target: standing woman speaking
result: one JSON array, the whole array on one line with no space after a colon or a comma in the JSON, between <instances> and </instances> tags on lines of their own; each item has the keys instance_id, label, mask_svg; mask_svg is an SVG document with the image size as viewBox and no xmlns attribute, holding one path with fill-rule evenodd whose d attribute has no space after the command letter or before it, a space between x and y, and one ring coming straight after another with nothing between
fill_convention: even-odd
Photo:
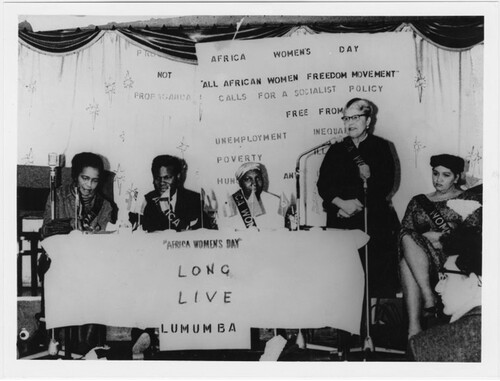
<instances>
[{"instance_id":1,"label":"standing woman speaking","mask_svg":"<svg viewBox=\"0 0 500 381\"><path fill-rule=\"evenodd\" d=\"M367 208L368 214L367 231L370 237L369 246L369 286L371 296L394 296L397 286L397 252L395 235L397 218L388 198L393 188L395 180L395 163L388 141L373 135L370 130L375 120L373 103L365 99L353 98L344 106L342 118L347 135L342 141L332 145L328 151L321 165L317 187L327 213L327 226L332 228L365 230L363 208ZM367 200L364 206L364 186L367 186Z\"/></svg>"}]
</instances>

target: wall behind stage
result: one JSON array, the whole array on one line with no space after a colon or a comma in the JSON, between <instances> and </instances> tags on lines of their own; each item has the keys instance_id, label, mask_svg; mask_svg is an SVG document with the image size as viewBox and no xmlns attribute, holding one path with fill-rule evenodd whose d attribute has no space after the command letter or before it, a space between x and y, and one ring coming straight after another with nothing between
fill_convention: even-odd
<instances>
[{"instance_id":1,"label":"wall behind stage","mask_svg":"<svg viewBox=\"0 0 500 381\"><path fill-rule=\"evenodd\" d=\"M269 191L289 198L295 193L295 163L301 153L331 139L340 139L345 136L341 115L342 108L348 100L357 97L370 99L378 108L374 133L392 143L400 175L396 180L393 203L401 219L409 200L414 194L432 191L429 161L431 155L445 152L459 155L471 161L469 177L481 178L482 133L482 45L463 52L446 51L429 44L410 32L391 33L302 35L253 41L228 41L197 45L199 84L201 88L201 123L197 125L209 163L216 169L213 176L203 179L222 197L229 185L235 187L234 172L241 163L249 159L264 162L269 172ZM327 147L304 157L301 167L301 200L306 202L307 218L301 201L301 223L324 225L325 217L316 187L319 168Z\"/></svg>"},{"instance_id":2,"label":"wall behind stage","mask_svg":"<svg viewBox=\"0 0 500 381\"><path fill-rule=\"evenodd\" d=\"M191 145L193 126L197 118L196 98L194 94L196 66L170 60L129 41L116 31L105 31L92 44L72 54L50 55L37 52L22 43L19 47L19 115L18 146L19 164L47 165L48 152L65 153L68 167L74 154L83 151L89 151L101 154L107 159L109 170L116 173L115 180L114 197L122 213L128 208L134 190L142 194L152 189L151 162L155 156L166 152L182 156L186 145Z\"/></svg>"},{"instance_id":3,"label":"wall behind stage","mask_svg":"<svg viewBox=\"0 0 500 381\"><path fill-rule=\"evenodd\" d=\"M136 195L138 199L152 188L150 166L153 157L164 152L184 157L189 165L186 188L214 190L220 208L227 195L237 188L233 174L242 162L250 160L263 162L269 171L269 191L290 200L295 197L295 163L299 154L327 140L344 136L341 110L346 101L354 97L369 98L379 109L374 133L394 143L402 174L392 202L401 218L408 201L415 193L431 191L429 156L443 152L455 153L470 160L469 175L478 178L482 176L482 77L483 45L461 52L445 51L422 40L410 32L370 34L326 34L197 44L198 66L176 61L147 50L114 31L105 31L92 45L72 54L58 55L43 54L19 43L19 91L18 164L46 165L48 152L65 153L68 166L74 154L85 150L99 153L106 157L109 169L115 172L115 198L122 213L137 206L129 196ZM318 226L325 222L315 184L324 149L306 157L301 168L303 197L307 202L307 223Z\"/></svg>"}]
</instances>

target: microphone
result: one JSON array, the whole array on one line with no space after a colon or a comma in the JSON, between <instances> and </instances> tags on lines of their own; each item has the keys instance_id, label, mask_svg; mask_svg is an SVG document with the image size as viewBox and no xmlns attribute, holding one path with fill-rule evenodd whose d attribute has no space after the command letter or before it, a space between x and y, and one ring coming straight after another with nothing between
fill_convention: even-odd
<instances>
[{"instance_id":1,"label":"microphone","mask_svg":"<svg viewBox=\"0 0 500 381\"><path fill-rule=\"evenodd\" d=\"M54 220L55 218L55 199L56 177L56 169L60 163L59 155L53 152L48 154L48 165L50 169L50 181L49 185L50 189L50 195L51 215L51 219Z\"/></svg>"},{"instance_id":2,"label":"microphone","mask_svg":"<svg viewBox=\"0 0 500 381\"><path fill-rule=\"evenodd\" d=\"M319 149L324 147L329 146L339 141L339 137L334 137L322 143L307 150L299 155L297 160L296 163L296 173L298 179L300 164L300 160L306 155ZM297 186L297 198L299 198L299 190Z\"/></svg>"},{"instance_id":3,"label":"microphone","mask_svg":"<svg viewBox=\"0 0 500 381\"><path fill-rule=\"evenodd\" d=\"M322 143L307 150L299 155L296 162L296 183L297 205L297 213L298 227L300 227L300 161L304 156L309 154L321 148L332 145L343 139L340 137L334 137ZM306 209L304 206L304 211L306 215Z\"/></svg>"},{"instance_id":4,"label":"microphone","mask_svg":"<svg viewBox=\"0 0 500 381\"><path fill-rule=\"evenodd\" d=\"M299 155L297 162L298 163L302 157L321 148L334 144L342 139L338 138L339 137L334 137L318 145L311 148Z\"/></svg>"}]
</instances>

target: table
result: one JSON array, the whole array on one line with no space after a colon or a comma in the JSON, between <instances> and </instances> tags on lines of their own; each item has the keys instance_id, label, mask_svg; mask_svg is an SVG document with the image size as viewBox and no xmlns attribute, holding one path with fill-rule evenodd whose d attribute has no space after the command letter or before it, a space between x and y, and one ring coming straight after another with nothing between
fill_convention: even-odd
<instances>
[{"instance_id":1,"label":"table","mask_svg":"<svg viewBox=\"0 0 500 381\"><path fill-rule=\"evenodd\" d=\"M143 233L122 232L113 234L87 235L77 232L64 236L53 236L43 241L42 245L52 259L51 267L45 277L46 320L47 328L53 328L91 323L129 327L160 327L160 349L250 349L249 327L308 328L335 327L358 335L360 330L364 285L364 275L357 249L368 242L368 236L360 231L327 230L299 231L203 231Z\"/></svg>"}]
</instances>

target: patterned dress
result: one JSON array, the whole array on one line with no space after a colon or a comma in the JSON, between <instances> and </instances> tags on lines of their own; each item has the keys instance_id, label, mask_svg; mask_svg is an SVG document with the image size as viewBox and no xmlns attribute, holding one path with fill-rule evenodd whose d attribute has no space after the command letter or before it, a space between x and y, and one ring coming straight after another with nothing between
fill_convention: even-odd
<instances>
[{"instance_id":1,"label":"patterned dress","mask_svg":"<svg viewBox=\"0 0 500 381\"><path fill-rule=\"evenodd\" d=\"M402 258L402 249L401 240L405 235L409 235L426 254L429 260L431 267L431 283L435 284L437 276L437 270L443 265L446 260L446 256L441 249L436 249L427 238L421 234L432 231L440 232L440 230L426 212L415 195L411 200L408 205L402 222L399 237L399 246L400 258ZM482 190L472 188L449 200L439 201L431 201L434 207L447 222L451 229L454 229L461 225L482 228ZM471 208L475 205L479 207L466 216L453 209L450 205L458 209L456 205L461 205L465 207L464 209ZM463 203L453 201L457 201L461 200Z\"/></svg>"}]
</instances>

